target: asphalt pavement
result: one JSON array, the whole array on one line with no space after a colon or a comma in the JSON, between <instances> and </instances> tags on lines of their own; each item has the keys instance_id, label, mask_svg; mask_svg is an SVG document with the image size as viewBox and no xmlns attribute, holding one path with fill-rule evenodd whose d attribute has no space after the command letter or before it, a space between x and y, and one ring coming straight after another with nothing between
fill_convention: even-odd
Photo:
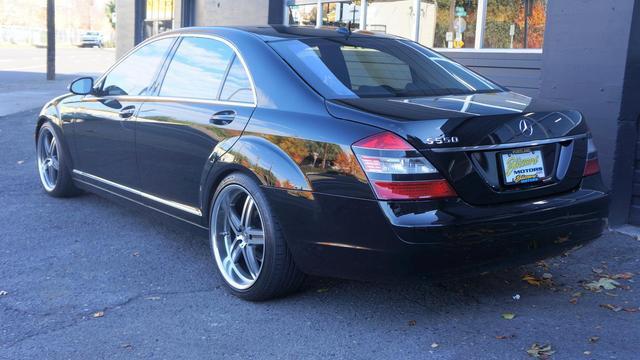
<instances>
[{"instance_id":1,"label":"asphalt pavement","mask_svg":"<svg viewBox=\"0 0 640 360\"><path fill-rule=\"evenodd\" d=\"M640 239L610 231L592 244L541 263L465 279L427 280L414 279L389 282L360 282L318 278L308 278L301 292L287 298L261 303L244 302L226 293L214 270L206 239L153 213L129 208L91 194L69 199L49 198L40 187L36 171L33 134L38 108L0 116L0 359L35 359L151 358L156 359L246 358L451 359L526 359L533 344L549 345L552 359L637 359L640 352ZM610 290L591 291L584 286L603 277L605 286L613 276L619 285ZM22 91L29 91L29 82L25 81ZM41 94L29 101L44 101ZM7 94L0 84L0 98Z\"/></svg>"}]
</instances>

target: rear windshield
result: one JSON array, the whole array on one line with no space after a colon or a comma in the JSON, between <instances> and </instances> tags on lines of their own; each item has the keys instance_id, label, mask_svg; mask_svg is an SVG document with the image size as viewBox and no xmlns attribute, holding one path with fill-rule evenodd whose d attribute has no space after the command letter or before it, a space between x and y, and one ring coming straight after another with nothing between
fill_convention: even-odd
<instances>
[{"instance_id":1,"label":"rear windshield","mask_svg":"<svg viewBox=\"0 0 640 360\"><path fill-rule=\"evenodd\" d=\"M503 91L501 87L441 55L410 41L393 39L350 37L316 38L276 41L269 43L276 52L308 83L327 99L385 97L403 97L468 94Z\"/></svg>"}]
</instances>

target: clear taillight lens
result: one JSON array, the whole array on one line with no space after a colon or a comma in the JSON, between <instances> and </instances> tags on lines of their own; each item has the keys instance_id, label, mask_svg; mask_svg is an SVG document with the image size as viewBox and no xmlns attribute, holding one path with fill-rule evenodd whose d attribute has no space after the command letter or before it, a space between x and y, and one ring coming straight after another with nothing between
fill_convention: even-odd
<instances>
[{"instance_id":1,"label":"clear taillight lens","mask_svg":"<svg viewBox=\"0 0 640 360\"><path fill-rule=\"evenodd\" d=\"M383 132L356 142L352 147L355 154L360 164L370 181L373 189L378 199L389 200L433 199L458 196L446 180L442 178L437 169L413 147L400 137L390 132Z\"/></svg>"},{"instance_id":2,"label":"clear taillight lens","mask_svg":"<svg viewBox=\"0 0 640 360\"><path fill-rule=\"evenodd\" d=\"M587 158L584 169L583 174L584 177L594 175L600 172L600 169L598 159L597 150L591 134L589 134L588 141Z\"/></svg>"}]
</instances>

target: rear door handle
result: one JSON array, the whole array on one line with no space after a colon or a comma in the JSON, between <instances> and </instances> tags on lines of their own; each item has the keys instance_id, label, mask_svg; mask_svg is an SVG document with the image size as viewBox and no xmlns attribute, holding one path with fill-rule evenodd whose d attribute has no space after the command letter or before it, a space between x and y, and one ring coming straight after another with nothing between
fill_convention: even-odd
<instances>
[{"instance_id":1,"label":"rear door handle","mask_svg":"<svg viewBox=\"0 0 640 360\"><path fill-rule=\"evenodd\" d=\"M217 112L212 115L209 121L213 124L218 125L226 125L230 123L235 119L236 113L235 111L231 110L226 110L218 112Z\"/></svg>"},{"instance_id":2,"label":"rear door handle","mask_svg":"<svg viewBox=\"0 0 640 360\"><path fill-rule=\"evenodd\" d=\"M122 118L128 118L134 115L135 113L135 106L131 105L129 106L127 106L121 109L119 115Z\"/></svg>"}]
</instances>

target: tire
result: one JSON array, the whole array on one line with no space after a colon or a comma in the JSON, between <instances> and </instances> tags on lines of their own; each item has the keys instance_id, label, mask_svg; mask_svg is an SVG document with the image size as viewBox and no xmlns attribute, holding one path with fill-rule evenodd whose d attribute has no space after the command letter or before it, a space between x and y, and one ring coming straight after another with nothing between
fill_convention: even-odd
<instances>
[{"instance_id":1,"label":"tire","mask_svg":"<svg viewBox=\"0 0 640 360\"><path fill-rule=\"evenodd\" d=\"M51 123L47 121L39 128L36 144L36 165L40 180L44 190L48 195L55 197L67 197L74 196L80 193L73 183L69 165L65 155L64 146L62 138ZM53 141L53 148L51 145Z\"/></svg>"},{"instance_id":2,"label":"tire","mask_svg":"<svg viewBox=\"0 0 640 360\"><path fill-rule=\"evenodd\" d=\"M289 250L280 227L261 188L252 178L236 171L223 179L213 196L210 214L210 229L209 234L210 246L217 270L229 292L240 298L251 301L263 301L283 296L296 291L300 288L305 276L297 267Z\"/></svg>"}]
</instances>

